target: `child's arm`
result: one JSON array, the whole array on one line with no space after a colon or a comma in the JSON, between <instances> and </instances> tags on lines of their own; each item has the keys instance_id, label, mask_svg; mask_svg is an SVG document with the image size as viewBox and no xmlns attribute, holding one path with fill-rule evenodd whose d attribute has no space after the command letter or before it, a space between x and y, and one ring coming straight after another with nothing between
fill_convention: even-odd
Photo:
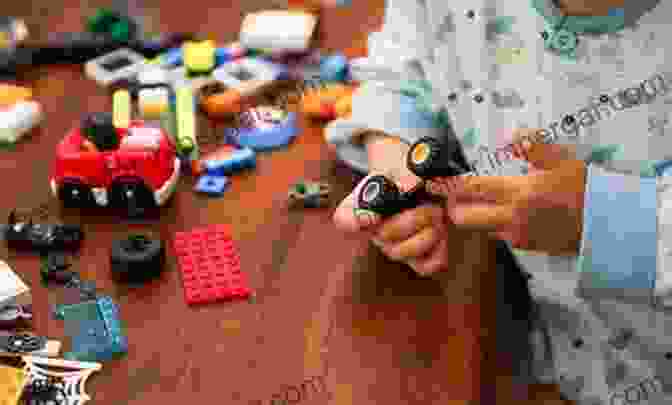
<instances>
[{"instance_id":1,"label":"child's arm","mask_svg":"<svg viewBox=\"0 0 672 405\"><path fill-rule=\"evenodd\" d=\"M643 178L615 173L589 165L586 187L583 228L578 269L581 273L577 294L584 299L616 299L647 304L659 303L665 305L666 298L672 290L672 278L664 272L667 253L672 246L672 236L666 229L671 219L665 209L672 201L671 187L672 177Z\"/></svg>"}]
</instances>

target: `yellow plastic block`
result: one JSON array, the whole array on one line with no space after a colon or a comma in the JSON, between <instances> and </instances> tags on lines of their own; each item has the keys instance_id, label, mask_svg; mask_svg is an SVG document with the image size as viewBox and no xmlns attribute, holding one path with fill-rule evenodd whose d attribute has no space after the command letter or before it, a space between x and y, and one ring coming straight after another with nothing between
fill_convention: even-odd
<instances>
[{"instance_id":1,"label":"yellow plastic block","mask_svg":"<svg viewBox=\"0 0 672 405\"><path fill-rule=\"evenodd\" d=\"M0 84L0 106L10 106L22 101L29 101L32 97L32 92L30 88L19 86L7 84Z\"/></svg>"},{"instance_id":2,"label":"yellow plastic block","mask_svg":"<svg viewBox=\"0 0 672 405\"><path fill-rule=\"evenodd\" d=\"M113 123L116 128L121 129L126 129L130 126L131 114L131 98L129 92L126 90L117 90L113 95Z\"/></svg>"},{"instance_id":3,"label":"yellow plastic block","mask_svg":"<svg viewBox=\"0 0 672 405\"><path fill-rule=\"evenodd\" d=\"M208 40L200 42L188 41L183 44L183 62L188 71L193 72L208 72L214 68L216 60L215 53L216 49L214 41Z\"/></svg>"},{"instance_id":4,"label":"yellow plastic block","mask_svg":"<svg viewBox=\"0 0 672 405\"><path fill-rule=\"evenodd\" d=\"M18 404L19 399L26 383L27 383L27 377L26 372L22 369L6 366L0 366L0 405L14 405Z\"/></svg>"}]
</instances>

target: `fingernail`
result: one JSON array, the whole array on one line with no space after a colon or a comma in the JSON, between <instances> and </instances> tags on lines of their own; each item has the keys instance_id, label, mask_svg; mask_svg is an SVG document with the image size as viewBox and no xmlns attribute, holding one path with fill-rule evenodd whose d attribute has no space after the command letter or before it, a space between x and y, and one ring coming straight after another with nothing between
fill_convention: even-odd
<instances>
[{"instance_id":1,"label":"fingernail","mask_svg":"<svg viewBox=\"0 0 672 405\"><path fill-rule=\"evenodd\" d=\"M375 214L367 210L357 208L354 210L354 214L361 226L365 227L369 227L375 224Z\"/></svg>"}]
</instances>

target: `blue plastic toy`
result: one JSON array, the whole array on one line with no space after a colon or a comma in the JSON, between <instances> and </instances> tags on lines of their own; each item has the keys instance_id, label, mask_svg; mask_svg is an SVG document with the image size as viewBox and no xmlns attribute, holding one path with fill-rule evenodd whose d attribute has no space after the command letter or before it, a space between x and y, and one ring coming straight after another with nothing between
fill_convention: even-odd
<instances>
[{"instance_id":1,"label":"blue plastic toy","mask_svg":"<svg viewBox=\"0 0 672 405\"><path fill-rule=\"evenodd\" d=\"M234 47L221 47L215 49L215 63L216 67L240 57L244 56L245 52L242 48ZM177 67L183 65L183 57L182 48L173 48L158 56L160 66L167 67Z\"/></svg>"},{"instance_id":2,"label":"blue plastic toy","mask_svg":"<svg viewBox=\"0 0 672 405\"><path fill-rule=\"evenodd\" d=\"M195 187L195 191L206 194L214 196L221 196L227 188L229 183L228 177L223 176L219 176L203 175L199 179Z\"/></svg>"},{"instance_id":3,"label":"blue plastic toy","mask_svg":"<svg viewBox=\"0 0 672 405\"><path fill-rule=\"evenodd\" d=\"M226 130L226 137L229 142L243 148L249 148L258 151L268 150L288 145L294 138L298 132L296 121L296 113L290 112L281 112L284 118L276 122L251 123L251 125L240 128L230 128Z\"/></svg>"},{"instance_id":4,"label":"blue plastic toy","mask_svg":"<svg viewBox=\"0 0 672 405\"><path fill-rule=\"evenodd\" d=\"M122 327L117 306L109 296L102 296L97 299L71 305L56 305L55 318L64 320L66 324L66 331L72 332L72 351L63 355L65 359L77 361L106 361L128 352L128 342Z\"/></svg>"},{"instance_id":5,"label":"blue plastic toy","mask_svg":"<svg viewBox=\"0 0 672 405\"><path fill-rule=\"evenodd\" d=\"M207 160L203 162L204 173L208 176L225 176L243 169L254 168L256 165L256 154L251 148L244 148L232 152L225 159Z\"/></svg>"},{"instance_id":6,"label":"blue plastic toy","mask_svg":"<svg viewBox=\"0 0 672 405\"><path fill-rule=\"evenodd\" d=\"M327 81L342 82L346 81L349 75L348 62L347 58L341 54L335 54L333 55L323 57L320 62L320 80Z\"/></svg>"}]
</instances>

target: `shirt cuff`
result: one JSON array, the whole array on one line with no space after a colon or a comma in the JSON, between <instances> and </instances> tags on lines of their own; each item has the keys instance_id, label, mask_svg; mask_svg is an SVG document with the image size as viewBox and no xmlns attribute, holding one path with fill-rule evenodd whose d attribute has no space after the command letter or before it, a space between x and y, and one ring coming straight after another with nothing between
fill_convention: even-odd
<instances>
[{"instance_id":1,"label":"shirt cuff","mask_svg":"<svg viewBox=\"0 0 672 405\"><path fill-rule=\"evenodd\" d=\"M596 166L590 165L588 171L585 198L582 239L579 259L577 264L580 274L577 295L587 299L617 299L630 302L653 304L653 293L656 275L658 237L657 226L657 191L655 178L643 178L610 172Z\"/></svg>"}]
</instances>

